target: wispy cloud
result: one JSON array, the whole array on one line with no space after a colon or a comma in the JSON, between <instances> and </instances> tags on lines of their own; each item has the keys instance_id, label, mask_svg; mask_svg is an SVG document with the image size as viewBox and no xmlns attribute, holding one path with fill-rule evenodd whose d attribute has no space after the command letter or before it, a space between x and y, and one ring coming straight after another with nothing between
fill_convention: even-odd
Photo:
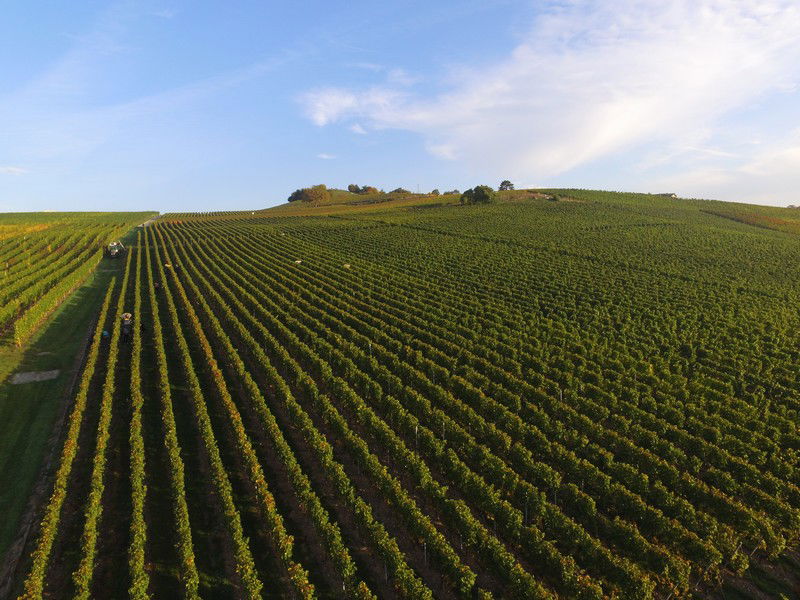
<instances>
[{"instance_id":1,"label":"wispy cloud","mask_svg":"<svg viewBox=\"0 0 800 600\"><path fill-rule=\"evenodd\" d=\"M359 135L363 135L367 134L367 132L364 128L364 127L357 123L354 123L349 127L350 131Z\"/></svg>"},{"instance_id":2,"label":"wispy cloud","mask_svg":"<svg viewBox=\"0 0 800 600\"><path fill-rule=\"evenodd\" d=\"M17 166L7 165L0 165L0 174L12 175L17 176L23 175L29 173L28 169Z\"/></svg>"},{"instance_id":3,"label":"wispy cloud","mask_svg":"<svg viewBox=\"0 0 800 600\"><path fill-rule=\"evenodd\" d=\"M737 199L744 202L771 204L780 204L797 203L800 199L800 138L800 128L790 133L781 139L765 145L754 145L747 157L723 168L714 164L703 165L657 179L655 183L665 189L675 190L682 195L728 199Z\"/></svg>"},{"instance_id":4,"label":"wispy cloud","mask_svg":"<svg viewBox=\"0 0 800 600\"><path fill-rule=\"evenodd\" d=\"M331 154L325 153L319 153L318 155L317 153L317 158L324 160L332 160L336 158L336 156Z\"/></svg>"},{"instance_id":5,"label":"wispy cloud","mask_svg":"<svg viewBox=\"0 0 800 600\"><path fill-rule=\"evenodd\" d=\"M320 126L326 125L354 115L362 115L369 119L375 127L392 126L388 123L399 117L396 113L404 102L404 96L401 92L387 88L376 87L362 92L353 92L346 90L334 88L320 88L307 93L301 96L301 102L305 105L307 114L314 123ZM380 124L385 121L385 125Z\"/></svg>"},{"instance_id":6,"label":"wispy cloud","mask_svg":"<svg viewBox=\"0 0 800 600\"><path fill-rule=\"evenodd\" d=\"M152 15L163 19L171 19L177 15L177 11L173 9L161 9L153 12Z\"/></svg>"},{"instance_id":7,"label":"wispy cloud","mask_svg":"<svg viewBox=\"0 0 800 600\"><path fill-rule=\"evenodd\" d=\"M385 66L380 64L367 62L357 62L355 63L350 63L349 67L350 66L357 69L365 70L375 72L380 72L385 70Z\"/></svg>"},{"instance_id":8,"label":"wispy cloud","mask_svg":"<svg viewBox=\"0 0 800 600\"><path fill-rule=\"evenodd\" d=\"M386 76L388 84L399 86L411 86L421 81L421 78L410 74L403 69L396 68L388 71Z\"/></svg>"},{"instance_id":9,"label":"wispy cloud","mask_svg":"<svg viewBox=\"0 0 800 600\"><path fill-rule=\"evenodd\" d=\"M0 160L13 160L2 155L10 151L32 163L43 160L77 161L98 148L119 133L121 129L137 123L144 124L153 118L191 105L225 90L258 78L292 60L294 52L289 50L277 56L204 78L151 93L122 99L113 96L107 100L97 90L108 90L107 80L114 77L118 66L115 58L128 51L124 41L140 15L130 3L117 3L101 14L92 29L82 36L72 36L73 45L66 53L25 84L0 98L0 129L4 133L0 149Z\"/></svg>"},{"instance_id":10,"label":"wispy cloud","mask_svg":"<svg viewBox=\"0 0 800 600\"><path fill-rule=\"evenodd\" d=\"M424 137L427 150L435 156L472 165L493 166L516 177L542 179L566 173L584 164L647 144L657 144L682 154L729 160L734 152L709 143L724 116L771 94L795 90L800 77L800 6L793 0L676 0L656 3L645 0L621 0L611 3L600 0L553 1L541 12L524 39L505 60L477 69L455 69L441 79L452 84L446 91L432 95L409 89L404 81L387 81L365 89L334 87L311 90L300 98L307 116L319 126L341 123L368 129L394 128L417 132Z\"/></svg>"}]
</instances>

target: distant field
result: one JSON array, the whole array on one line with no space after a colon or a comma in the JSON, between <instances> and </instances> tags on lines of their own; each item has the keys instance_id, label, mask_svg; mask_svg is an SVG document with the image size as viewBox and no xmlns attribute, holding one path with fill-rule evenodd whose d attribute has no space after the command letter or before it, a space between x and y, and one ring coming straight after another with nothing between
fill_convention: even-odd
<instances>
[{"instance_id":1,"label":"distant field","mask_svg":"<svg viewBox=\"0 0 800 600\"><path fill-rule=\"evenodd\" d=\"M55 486L17 572L14 588L28 597L378 598L792 598L800 595L800 377L800 239L793 228L762 225L796 219L793 211L658 196L575 190L503 193L496 204L460 207L457 196L405 196L385 202L286 205L265 211L166 215L141 231L117 277L110 282L58 454ZM119 315L130 310L136 319L131 338L123 338Z\"/></svg>"}]
</instances>

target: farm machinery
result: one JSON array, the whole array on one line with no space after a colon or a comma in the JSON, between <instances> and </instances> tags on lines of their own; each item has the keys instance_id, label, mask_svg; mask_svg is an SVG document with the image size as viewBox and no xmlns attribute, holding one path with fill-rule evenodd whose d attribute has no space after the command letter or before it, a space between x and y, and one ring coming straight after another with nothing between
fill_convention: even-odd
<instances>
[{"instance_id":1,"label":"farm machinery","mask_svg":"<svg viewBox=\"0 0 800 600\"><path fill-rule=\"evenodd\" d=\"M119 258L125 254L126 249L121 241L113 241L104 249L104 253L106 257L113 258Z\"/></svg>"}]
</instances>

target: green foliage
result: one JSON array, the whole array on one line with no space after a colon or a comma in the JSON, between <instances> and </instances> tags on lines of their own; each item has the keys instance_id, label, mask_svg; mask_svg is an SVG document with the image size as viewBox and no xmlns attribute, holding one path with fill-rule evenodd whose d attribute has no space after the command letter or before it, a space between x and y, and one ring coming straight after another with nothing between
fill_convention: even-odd
<instances>
[{"instance_id":1,"label":"green foliage","mask_svg":"<svg viewBox=\"0 0 800 600\"><path fill-rule=\"evenodd\" d=\"M125 310L124 304L128 287L132 252L127 254L125 271L115 310L112 314L112 332L110 337L108 358L100 402L100 414L95 441L95 448L93 456L89 492L84 509L85 519L81 541L81 560L72 575L76 598L87 600L91 597L91 586L94 573L94 566L96 555L100 521L103 511L102 500L105 487L105 471L108 458L106 452L109 443L112 412L115 390L115 370L118 357L121 332L121 316Z\"/></svg>"},{"instance_id":2,"label":"green foliage","mask_svg":"<svg viewBox=\"0 0 800 600\"><path fill-rule=\"evenodd\" d=\"M102 255L101 249L112 239L122 237L132 226L152 217L153 213L121 213L114 215L106 213L78 213L72 214L54 213L47 215L0 215L0 330L11 329L14 342L19 346L24 345L61 303L92 274Z\"/></svg>"},{"instance_id":3,"label":"green foliage","mask_svg":"<svg viewBox=\"0 0 800 600\"><path fill-rule=\"evenodd\" d=\"M75 265L70 264L66 266L66 275L59 273L60 279L33 304L28 307L23 314L14 321L14 341L17 346L22 346L41 324L44 319L66 298L89 277L102 258L102 251L98 251L89 256L81 255L75 259L85 262L73 270L69 269ZM32 286L34 296L38 292L39 286Z\"/></svg>"},{"instance_id":4,"label":"green foliage","mask_svg":"<svg viewBox=\"0 0 800 600\"><path fill-rule=\"evenodd\" d=\"M440 191L437 189L433 189L430 193L430 195L437 196L441 195L440 194Z\"/></svg>"},{"instance_id":5,"label":"green foliage","mask_svg":"<svg viewBox=\"0 0 800 600\"><path fill-rule=\"evenodd\" d=\"M358 184L350 184L347 188L348 191L355 194L374 194L379 193L378 189L372 186L366 186L368 185L360 186L356 185Z\"/></svg>"},{"instance_id":6,"label":"green foliage","mask_svg":"<svg viewBox=\"0 0 800 600\"><path fill-rule=\"evenodd\" d=\"M170 288L158 247L155 249L159 278L162 282L169 315L180 355L181 368L189 386L190 398L205 453L211 466L214 488L223 507L224 525L232 543L237 572L242 582L244 596L252 599L259 598L263 584L256 569L249 543L243 532L241 516L235 505L230 479L224 467L197 372L178 316L177 307ZM215 365L209 363L206 367L215 370L214 377L221 376Z\"/></svg>"},{"instance_id":7,"label":"green foliage","mask_svg":"<svg viewBox=\"0 0 800 600\"><path fill-rule=\"evenodd\" d=\"M302 218L281 212L168 215L146 233L145 260L153 316L155 368L165 463L179 566L187 572L184 595L196 598L197 584L181 457L169 394L176 389L184 411L181 439L202 455L206 473L188 472L222 507L204 523L226 537L241 596L257 596L267 581L272 595L311 597L317 560L326 562L321 577L345 597L375 598L365 580L399 597L645 599L701 595L706 585L780 555L800 538L797 348L800 248L789 230L776 231L729 217L718 204L659 196L571 190L515 191L474 211L453 206L454 199L360 198L338 207L309 206ZM142 540L149 540L141 475L151 467L140 461L140 378L131 375L131 582L142 581ZM481 185L464 194L471 204L494 191ZM254 535L271 555L263 563L250 547ZM34 554L43 583L50 559ZM746 210L782 220L785 214L750 208ZM296 539L289 533L298 518L305 524ZM154 276L164 284L161 298L154 292Z\"/></svg>"},{"instance_id":8,"label":"green foliage","mask_svg":"<svg viewBox=\"0 0 800 600\"><path fill-rule=\"evenodd\" d=\"M388 193L397 194L411 194L411 192L405 188L399 187Z\"/></svg>"},{"instance_id":9,"label":"green foliage","mask_svg":"<svg viewBox=\"0 0 800 600\"><path fill-rule=\"evenodd\" d=\"M297 190L290 195L288 199L289 202L321 203L330 201L331 195L324 183L307 188L302 188Z\"/></svg>"},{"instance_id":10,"label":"green foliage","mask_svg":"<svg viewBox=\"0 0 800 600\"><path fill-rule=\"evenodd\" d=\"M309 582L307 572L293 558L293 539L286 531L282 517L275 507L275 499L267 486L265 476L236 405L222 377L217 376L220 372L209 341L202 328L197 314L182 284L175 274L175 269L170 270L183 309L189 316L196 341L202 348L207 368L215 375L213 379L214 386L228 413L237 445L241 451L256 493L259 509L276 547L276 552L281 559L298 596L304 598L312 598L314 594L314 586ZM194 293L195 302L199 302L211 321L213 334L232 359L238 356L221 325L192 281L187 281ZM176 256L169 259L173 264L180 264L180 259ZM202 407L197 406L198 413L203 421Z\"/></svg>"},{"instance_id":11,"label":"green foliage","mask_svg":"<svg viewBox=\"0 0 800 600\"><path fill-rule=\"evenodd\" d=\"M514 190L514 185L511 181L507 180L503 180L500 184L498 189L500 190L498 191L505 191Z\"/></svg>"},{"instance_id":12,"label":"green foliage","mask_svg":"<svg viewBox=\"0 0 800 600\"><path fill-rule=\"evenodd\" d=\"M198 590L200 582L194 555L185 486L185 468L178 439L173 407L164 338L155 287L153 260L151 256L151 237L145 229L145 247L149 302L152 318L153 342L155 346L160 414L163 425L164 447L166 451L169 468L169 484L178 554L180 578L184 596L193 600L199 598ZM159 272L161 282L165 281L163 274Z\"/></svg>"},{"instance_id":13,"label":"green foliage","mask_svg":"<svg viewBox=\"0 0 800 600\"><path fill-rule=\"evenodd\" d=\"M86 406L90 382L94 374L100 351L101 336L111 302L116 280L112 280L107 291L94 332L92 345L89 351L71 412L67 424L67 430L54 481L53 490L45 507L38 537L32 556L28 574L25 580L21 597L27 600L41 598L43 594L48 565L51 559L51 551L59 530L61 510L67 494L67 488L78 446L81 423Z\"/></svg>"},{"instance_id":14,"label":"green foliage","mask_svg":"<svg viewBox=\"0 0 800 600\"><path fill-rule=\"evenodd\" d=\"M302 472L282 433L251 376L245 369L244 364L237 360L238 367L251 392L260 400L257 404L259 415L293 476L292 484L314 518L314 523L323 532L323 537L328 544L327 548L334 563L340 570L347 589L357 590L358 597L365 598L372 597L365 584L354 579L355 568L346 548L343 544L337 527L330 523L328 515L322 507L307 478ZM260 366L268 376L282 398L296 414L299 422L306 425L313 449L323 452L324 464L328 464L331 459L330 448L324 441L294 400L288 386L271 364L262 347L242 324L238 324L238 333L243 336L258 359ZM247 318L270 343L274 339L264 325L242 310L241 298L248 298L249 294L234 281L229 281L223 284L214 273L207 273L229 296L228 300L237 306L237 312L226 309L230 318L236 320L236 315ZM337 467L332 473L339 479L339 490L349 490L349 484L342 477L341 467ZM204 277L193 268L194 261L189 259L188 264L199 281L205 281ZM222 306L227 306L213 286L208 288ZM275 343L274 349L281 355L288 357L287 351ZM297 373L298 378L313 386L308 377ZM315 388L310 388L314 397L318 394ZM363 508L367 506L361 502L355 506ZM367 525L374 522L367 520Z\"/></svg>"},{"instance_id":15,"label":"green foliage","mask_svg":"<svg viewBox=\"0 0 800 600\"><path fill-rule=\"evenodd\" d=\"M460 200L461 204L488 204L494 202L496 194L494 190L488 186L482 185L467 190L461 195Z\"/></svg>"},{"instance_id":16,"label":"green foliage","mask_svg":"<svg viewBox=\"0 0 800 600\"><path fill-rule=\"evenodd\" d=\"M131 581L129 596L132 600L144 600L148 598L149 575L146 569L146 559L145 555L147 532L144 512L147 492L145 482L146 471L145 458L145 447L142 432L142 411L144 400L141 389L141 368L142 334L141 327L134 327L133 332L131 360L130 392L132 412L129 438L130 450L130 468L132 515L130 527L131 539L128 552L128 559ZM141 318L142 312L141 292L142 280L142 232L137 235L133 314L137 319Z\"/></svg>"}]
</instances>

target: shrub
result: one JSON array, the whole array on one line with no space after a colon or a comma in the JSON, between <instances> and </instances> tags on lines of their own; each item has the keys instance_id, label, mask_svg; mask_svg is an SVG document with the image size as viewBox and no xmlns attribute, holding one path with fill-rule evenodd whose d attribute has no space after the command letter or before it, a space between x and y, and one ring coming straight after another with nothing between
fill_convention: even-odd
<instances>
[{"instance_id":1,"label":"shrub","mask_svg":"<svg viewBox=\"0 0 800 600\"><path fill-rule=\"evenodd\" d=\"M299 201L306 202L318 202L329 201L331 197L330 193L324 183L307 188L298 189L289 196L288 201L291 202Z\"/></svg>"},{"instance_id":2,"label":"shrub","mask_svg":"<svg viewBox=\"0 0 800 600\"><path fill-rule=\"evenodd\" d=\"M490 203L495 200L495 192L490 186L480 185L472 189L466 190L461 196L460 200L462 204L481 204Z\"/></svg>"}]
</instances>

